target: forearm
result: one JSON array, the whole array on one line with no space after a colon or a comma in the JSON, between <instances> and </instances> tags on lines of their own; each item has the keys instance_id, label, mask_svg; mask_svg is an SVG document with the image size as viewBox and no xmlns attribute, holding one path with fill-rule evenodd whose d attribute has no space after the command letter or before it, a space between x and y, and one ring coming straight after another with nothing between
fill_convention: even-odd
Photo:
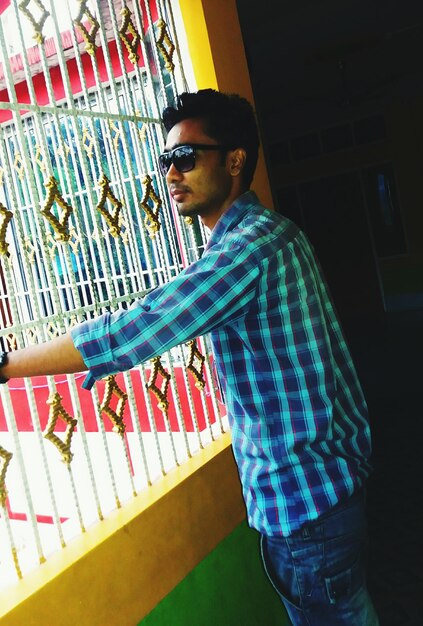
<instances>
[{"instance_id":1,"label":"forearm","mask_svg":"<svg viewBox=\"0 0 423 626\"><path fill-rule=\"evenodd\" d=\"M75 347L71 337L69 333L63 335L45 343L28 346L22 349L11 351L8 355L7 364L0 369L0 375L9 378L18 378L42 375L50 375L64 373L73 373L87 370L87 368L80 353Z\"/></svg>"}]
</instances>

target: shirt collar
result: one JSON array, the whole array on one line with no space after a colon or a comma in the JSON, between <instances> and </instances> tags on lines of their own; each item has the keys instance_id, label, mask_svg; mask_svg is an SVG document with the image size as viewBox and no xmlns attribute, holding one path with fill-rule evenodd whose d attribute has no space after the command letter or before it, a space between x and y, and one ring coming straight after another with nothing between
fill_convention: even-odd
<instances>
[{"instance_id":1,"label":"shirt collar","mask_svg":"<svg viewBox=\"0 0 423 626\"><path fill-rule=\"evenodd\" d=\"M236 226L251 207L259 203L258 196L251 190L244 193L236 199L234 203L222 214L212 230L210 237L206 246L207 249L216 244L225 234Z\"/></svg>"}]
</instances>

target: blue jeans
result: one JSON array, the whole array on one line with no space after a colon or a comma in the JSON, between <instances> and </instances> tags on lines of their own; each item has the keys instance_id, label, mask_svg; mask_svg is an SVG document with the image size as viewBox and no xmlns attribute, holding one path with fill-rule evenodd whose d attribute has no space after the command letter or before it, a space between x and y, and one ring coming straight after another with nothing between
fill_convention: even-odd
<instances>
[{"instance_id":1,"label":"blue jeans","mask_svg":"<svg viewBox=\"0 0 423 626\"><path fill-rule=\"evenodd\" d=\"M360 491L345 502L338 505L315 521L306 525L299 531L288 537L261 536L261 549L264 566L269 579L281 598L283 603L294 626L377 626L379 622L366 587L365 572L365 555L367 538L364 493Z\"/></svg>"}]
</instances>

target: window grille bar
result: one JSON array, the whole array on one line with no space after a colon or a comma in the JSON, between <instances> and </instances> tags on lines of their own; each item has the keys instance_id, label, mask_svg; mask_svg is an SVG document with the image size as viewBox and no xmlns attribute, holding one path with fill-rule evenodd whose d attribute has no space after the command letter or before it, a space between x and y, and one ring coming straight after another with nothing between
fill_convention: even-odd
<instances>
[{"instance_id":1,"label":"window grille bar","mask_svg":"<svg viewBox=\"0 0 423 626\"><path fill-rule=\"evenodd\" d=\"M67 467L68 476L71 487L71 490L73 498L75 510L76 511L80 529L82 533L85 533L86 531L85 525L78 496L76 488L75 481L71 465L69 464Z\"/></svg>"},{"instance_id":2,"label":"window grille bar","mask_svg":"<svg viewBox=\"0 0 423 626\"><path fill-rule=\"evenodd\" d=\"M191 415L193 420L193 424L197 439L197 443L201 449L204 447L202 442L198 419L197 413L195 409L190 385L188 376L186 370L186 361L183 347L180 345L180 357L185 367L183 369L183 375L188 398L189 406Z\"/></svg>"},{"instance_id":3,"label":"window grille bar","mask_svg":"<svg viewBox=\"0 0 423 626\"><path fill-rule=\"evenodd\" d=\"M184 422L183 412L179 395L177 391L177 385L175 373L175 369L171 360L169 360L169 365L174 402L174 406L176 414L179 429L183 436L184 451L188 458L192 457L192 452ZM186 378L185 372L183 369L185 386L187 390L189 402L189 407L191 412L194 410L190 396L190 392ZM183 361L183 350L182 346L178 346L177 351L178 356L181 362Z\"/></svg>"},{"instance_id":4,"label":"window grille bar","mask_svg":"<svg viewBox=\"0 0 423 626\"><path fill-rule=\"evenodd\" d=\"M135 475L139 491L144 486L143 475L145 476L145 484L149 487L152 483L152 479L147 459L147 455L143 436L141 430L140 421L138 418L138 411L136 405L136 399L131 376L127 373L124 374L126 388L128 392L128 403L133 420L135 438L132 459L141 459L141 471L135 471ZM135 469L139 466L134 460L132 463ZM140 451L140 457L136 452Z\"/></svg>"},{"instance_id":5,"label":"window grille bar","mask_svg":"<svg viewBox=\"0 0 423 626\"><path fill-rule=\"evenodd\" d=\"M148 116L143 116L136 112L132 113L116 113L105 111L94 111L87 109L75 109L69 108L67 104L62 102L55 106L36 103L21 102L17 98L15 102L0 102L0 110L11 111L28 116L30 113L37 114L65 115L70 118L77 119L83 117L116 121L125 121L137 124L141 123L150 124L160 124L160 119Z\"/></svg>"},{"instance_id":6,"label":"window grille bar","mask_svg":"<svg viewBox=\"0 0 423 626\"><path fill-rule=\"evenodd\" d=\"M23 170L26 175L28 186L23 186L23 191L25 195L25 204L34 207L38 207L37 195L33 169L28 165L31 163L30 156L27 149L22 120L14 112L14 120L17 133L16 137L19 153L23 158ZM53 279L53 275L50 264L45 252L46 246L45 236L40 221L40 217L36 213L36 223L40 238L44 245L42 249L43 258L41 267L43 267L49 279L50 288L49 293L54 310L57 310L58 299L57 288ZM10 68L5 62L5 74L8 91L11 99L16 101L16 93ZM2 26L0 23L0 35L3 52L5 48L4 35ZM41 318L41 312L38 308L37 315Z\"/></svg>"},{"instance_id":7,"label":"window grille bar","mask_svg":"<svg viewBox=\"0 0 423 626\"><path fill-rule=\"evenodd\" d=\"M140 373L145 404L146 403L149 426L153 435L154 451L158 462L161 475L165 476L166 472L161 448L159 440L158 432L150 395L147 388L148 382L146 371L146 364L142 364L137 368ZM153 463L153 468L156 466ZM150 463L151 461L151 454L150 456Z\"/></svg>"},{"instance_id":8,"label":"window grille bar","mask_svg":"<svg viewBox=\"0 0 423 626\"><path fill-rule=\"evenodd\" d=\"M102 446L106 457L107 467L110 483L117 509L121 507L121 504L118 491L115 474L113 468L109 446L109 443L107 439L103 421L98 408L100 405L97 388L93 388L92 393L96 409L95 413L97 425L102 439Z\"/></svg>"},{"instance_id":9,"label":"window grille bar","mask_svg":"<svg viewBox=\"0 0 423 626\"><path fill-rule=\"evenodd\" d=\"M220 435L227 431L227 426L225 429L221 415L220 409L218 403L216 392L216 386L215 375L213 372L210 364L210 352L207 346L207 343L203 337L199 337L199 341L202 352L204 354L209 358L205 358L204 364L210 397L212 403L213 413L216 418L217 423L220 430Z\"/></svg>"},{"instance_id":10,"label":"window grille bar","mask_svg":"<svg viewBox=\"0 0 423 626\"><path fill-rule=\"evenodd\" d=\"M67 380L71 393L71 397L74 414L79 416L77 428L81 441L89 476L89 481L92 494L94 499L97 517L99 521L103 520L104 518L102 507L99 495L93 466L91 458L90 449L87 438L84 422L82 418L82 411L76 389L75 378L72 376L67 376Z\"/></svg>"},{"instance_id":11,"label":"window grille bar","mask_svg":"<svg viewBox=\"0 0 423 626\"><path fill-rule=\"evenodd\" d=\"M37 441L38 447L41 457L44 474L47 485L49 500L51 507L54 527L57 533L60 544L62 548L66 545L59 513L57 501L55 495L52 478L52 474L45 451L44 442L39 422L37 418L37 409L33 385L26 379L23 384L27 394L28 403L31 409L31 421ZM13 392L13 387L9 390Z\"/></svg>"},{"instance_id":12,"label":"window grille bar","mask_svg":"<svg viewBox=\"0 0 423 626\"><path fill-rule=\"evenodd\" d=\"M5 182L8 193L11 199L11 205L14 207L20 206L13 182L13 176L10 165L13 161L5 143L3 130L0 125L0 157L3 165ZM32 277L32 273L28 271L29 263L24 263L24 270L23 277L28 281L30 288L28 295L31 305L37 313L37 317L40 317L40 312L36 295L35 283ZM24 289L13 283L11 266L9 262L3 262L4 271L3 275L7 285L7 292L19 294L24 292ZM17 230L20 241L23 243L25 239L23 226L21 218L21 212L15 210L13 213L14 224ZM16 300L14 298L5 300L5 304L9 306L13 323L17 323L20 319ZM27 250L26 247L22 244L21 251L26 261ZM15 278L20 278L18 273ZM1 31L1 22L0 24L0 33Z\"/></svg>"},{"instance_id":13,"label":"window grille bar","mask_svg":"<svg viewBox=\"0 0 423 626\"><path fill-rule=\"evenodd\" d=\"M16 420L14 411L10 396L9 390L2 385L0 392L3 404L5 408L5 416L9 433L12 435L14 449L13 454L16 454L18 469L19 467L20 480L23 488L24 502L27 514L30 524L31 533L34 540L34 547L38 555L39 563L43 563L45 559L34 506L29 486L28 478L24 460L24 455L22 451L21 444L16 424Z\"/></svg>"},{"instance_id":14,"label":"window grille bar","mask_svg":"<svg viewBox=\"0 0 423 626\"><path fill-rule=\"evenodd\" d=\"M175 47L176 56L178 61L175 68L180 74L180 79L181 91L189 91L189 85L185 74L178 34L178 32L175 23L174 15L171 2L168 0L160 0L159 5L164 21L168 24Z\"/></svg>"},{"instance_id":15,"label":"window grille bar","mask_svg":"<svg viewBox=\"0 0 423 626\"><path fill-rule=\"evenodd\" d=\"M6 535L10 550L10 554L12 561L14 570L18 578L22 579L23 577L18 551L12 529L8 511L6 505L2 505L2 512L0 518L5 528L5 535ZM6 569L5 574L7 574L8 569ZM3 578L6 579L6 576ZM3 553L4 555L5 549Z\"/></svg>"}]
</instances>

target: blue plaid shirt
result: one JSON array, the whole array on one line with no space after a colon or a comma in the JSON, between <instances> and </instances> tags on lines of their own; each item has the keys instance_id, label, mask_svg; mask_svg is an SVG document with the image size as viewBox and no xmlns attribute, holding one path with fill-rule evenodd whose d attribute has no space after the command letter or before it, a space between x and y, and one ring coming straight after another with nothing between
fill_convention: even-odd
<instances>
[{"instance_id":1,"label":"blue plaid shirt","mask_svg":"<svg viewBox=\"0 0 423 626\"><path fill-rule=\"evenodd\" d=\"M363 484L370 470L368 460L371 450L366 404L322 274L306 236L289 220L261 206L252 191L240 197L219 220L212 232L203 256L166 284L158 287L128 309L105 315L76 327L72 332L74 342L90 371L84 385L89 388L95 380L132 367L197 336L209 333L230 422L234 454L238 466L250 525L265 534L286 536L322 514Z\"/></svg>"}]
</instances>

